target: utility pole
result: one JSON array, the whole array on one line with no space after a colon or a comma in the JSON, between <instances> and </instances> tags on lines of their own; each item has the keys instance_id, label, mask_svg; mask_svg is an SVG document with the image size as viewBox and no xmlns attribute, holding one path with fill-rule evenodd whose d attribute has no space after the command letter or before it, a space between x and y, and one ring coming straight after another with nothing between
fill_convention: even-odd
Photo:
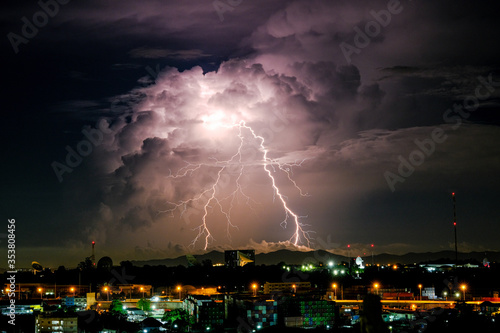
<instances>
[{"instance_id":1,"label":"utility pole","mask_svg":"<svg viewBox=\"0 0 500 333\"><path fill-rule=\"evenodd\" d=\"M348 265L349 269L349 274L350 272L351 263L350 250L350 244L347 245L348 251L348 257L349 267Z\"/></svg>"},{"instance_id":2,"label":"utility pole","mask_svg":"<svg viewBox=\"0 0 500 333\"><path fill-rule=\"evenodd\" d=\"M374 265L374 256L373 252L374 244L371 244L371 248L372 252L371 250L372 258L372 268Z\"/></svg>"},{"instance_id":3,"label":"utility pole","mask_svg":"<svg viewBox=\"0 0 500 333\"><path fill-rule=\"evenodd\" d=\"M455 267L458 263L458 257L457 238L457 230L456 207L456 203L455 194L453 191L452 195L453 201L453 212L454 216L453 220L454 230L455 248Z\"/></svg>"}]
</instances>

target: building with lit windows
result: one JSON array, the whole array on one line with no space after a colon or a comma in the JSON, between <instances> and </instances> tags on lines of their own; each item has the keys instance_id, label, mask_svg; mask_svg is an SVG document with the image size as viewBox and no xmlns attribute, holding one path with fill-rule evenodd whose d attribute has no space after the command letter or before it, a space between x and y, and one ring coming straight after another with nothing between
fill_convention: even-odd
<instances>
[{"instance_id":1,"label":"building with lit windows","mask_svg":"<svg viewBox=\"0 0 500 333\"><path fill-rule=\"evenodd\" d=\"M40 333L64 332L65 333L78 332L78 316L71 316L66 317L59 314L58 315L46 314L40 314L36 317L35 328L35 332Z\"/></svg>"},{"instance_id":2,"label":"building with lit windows","mask_svg":"<svg viewBox=\"0 0 500 333\"><path fill-rule=\"evenodd\" d=\"M226 250L225 253L225 261L226 267L241 267L247 265L255 265L255 250Z\"/></svg>"},{"instance_id":3,"label":"building with lit windows","mask_svg":"<svg viewBox=\"0 0 500 333\"><path fill-rule=\"evenodd\" d=\"M310 328L321 326L326 327L332 327L335 320L335 302L326 300L304 297L294 298L289 298L283 305L281 311L285 325L288 326Z\"/></svg>"},{"instance_id":4,"label":"building with lit windows","mask_svg":"<svg viewBox=\"0 0 500 333\"><path fill-rule=\"evenodd\" d=\"M41 300L17 300L12 308L10 301L0 301L0 310L1 314L6 316L12 313L17 314L15 315L33 314L34 312L41 311Z\"/></svg>"},{"instance_id":5,"label":"building with lit windows","mask_svg":"<svg viewBox=\"0 0 500 333\"><path fill-rule=\"evenodd\" d=\"M61 301L61 306L66 307L70 307L74 306L79 310L81 310L86 309L87 305L87 298L85 297L63 297Z\"/></svg>"},{"instance_id":6,"label":"building with lit windows","mask_svg":"<svg viewBox=\"0 0 500 333\"><path fill-rule=\"evenodd\" d=\"M192 295L188 295L184 301L184 308L190 316L193 316L196 324L200 325L203 329L217 327L221 327L223 324L226 317L226 309L224 300L220 299L213 299L207 296Z\"/></svg>"},{"instance_id":7,"label":"building with lit windows","mask_svg":"<svg viewBox=\"0 0 500 333\"><path fill-rule=\"evenodd\" d=\"M311 287L311 282L282 282L274 283L266 282L264 285L264 294L267 294L280 292L284 292L288 293L293 292L293 293L309 291Z\"/></svg>"},{"instance_id":8,"label":"building with lit windows","mask_svg":"<svg viewBox=\"0 0 500 333\"><path fill-rule=\"evenodd\" d=\"M266 328L264 327L274 326L278 324L278 302L274 300L261 300L257 301L247 300L244 304L246 311L247 322L252 324L253 328L257 329Z\"/></svg>"}]
</instances>

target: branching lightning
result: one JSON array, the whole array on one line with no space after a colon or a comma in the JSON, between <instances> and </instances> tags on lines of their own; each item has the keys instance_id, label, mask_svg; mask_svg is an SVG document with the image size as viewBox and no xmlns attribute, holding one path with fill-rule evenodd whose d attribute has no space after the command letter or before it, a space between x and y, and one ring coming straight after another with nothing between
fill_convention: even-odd
<instances>
[{"instance_id":1,"label":"branching lightning","mask_svg":"<svg viewBox=\"0 0 500 333\"><path fill-rule=\"evenodd\" d=\"M231 221L232 210L238 197L242 197L247 205L253 209L252 204L257 202L245 193L241 181L245 169L249 166L243 159L243 148L246 140L254 140L257 144L258 150L262 157L259 163L270 180L273 188L273 198L279 202L283 208L285 216L280 224L285 229L289 223L294 223L294 232L289 241L296 245L305 244L310 247L310 232L304 229L307 225L300 221L304 216L297 215L288 205L287 198L280 190L273 173L282 171L301 196L307 196L293 179L293 168L301 166L304 161L292 163L283 163L268 157L268 150L265 146L265 139L258 134L243 121L230 125L217 125L238 130L239 145L235 153L229 159L220 161L214 158L212 163L193 164L189 162L175 174L170 174L167 178L177 179L191 176L205 167L217 169L213 182L199 194L191 198L176 203L168 202L172 207L160 212L173 214L178 209L182 217L189 205L203 202L201 224L195 228L198 232L191 244L193 246L200 240L204 239L204 249L206 250L210 243L214 239L207 224L207 217L212 209L219 209L226 220L228 237L230 238L230 228L238 228ZM229 168L235 168L237 176L234 182L234 190L227 196L220 198L221 194L218 189L221 185L223 174L229 172ZM226 201L229 208L223 208Z\"/></svg>"}]
</instances>

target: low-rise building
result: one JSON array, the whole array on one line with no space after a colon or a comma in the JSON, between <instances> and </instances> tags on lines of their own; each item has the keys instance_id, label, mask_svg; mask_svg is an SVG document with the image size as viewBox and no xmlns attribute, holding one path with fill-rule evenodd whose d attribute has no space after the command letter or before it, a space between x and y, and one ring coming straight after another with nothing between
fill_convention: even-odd
<instances>
[{"instance_id":1,"label":"low-rise building","mask_svg":"<svg viewBox=\"0 0 500 333\"><path fill-rule=\"evenodd\" d=\"M60 314L40 314L36 317L35 328L35 332L40 333L65 332L64 333L78 332L78 316L64 316Z\"/></svg>"},{"instance_id":2,"label":"low-rise building","mask_svg":"<svg viewBox=\"0 0 500 333\"><path fill-rule=\"evenodd\" d=\"M61 302L61 306L70 307L75 306L78 310L82 310L86 309L87 305L87 298L85 297L64 297Z\"/></svg>"},{"instance_id":3,"label":"low-rise building","mask_svg":"<svg viewBox=\"0 0 500 333\"><path fill-rule=\"evenodd\" d=\"M189 295L184 301L184 308L190 316L193 316L195 323L200 325L204 328L218 327L222 326L226 317L226 309L225 305L224 300L220 299L213 299L207 296Z\"/></svg>"},{"instance_id":4,"label":"low-rise building","mask_svg":"<svg viewBox=\"0 0 500 333\"><path fill-rule=\"evenodd\" d=\"M292 293L308 291L311 289L311 282L279 282L275 283L269 282L264 283L264 294L270 294L272 293L283 292L287 293L294 292Z\"/></svg>"},{"instance_id":5,"label":"low-rise building","mask_svg":"<svg viewBox=\"0 0 500 333\"><path fill-rule=\"evenodd\" d=\"M41 311L41 301L37 300L16 300L15 304L8 301L0 301L0 306L1 314L4 315L14 314L17 315L30 314L34 313Z\"/></svg>"}]
</instances>

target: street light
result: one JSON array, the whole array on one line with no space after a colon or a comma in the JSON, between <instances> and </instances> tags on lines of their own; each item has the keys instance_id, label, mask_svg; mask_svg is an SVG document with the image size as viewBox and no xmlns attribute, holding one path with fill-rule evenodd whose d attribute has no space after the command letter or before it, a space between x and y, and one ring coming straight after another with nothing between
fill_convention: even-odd
<instances>
[{"instance_id":1,"label":"street light","mask_svg":"<svg viewBox=\"0 0 500 333\"><path fill-rule=\"evenodd\" d=\"M375 282L374 287L376 291L377 296L378 295L378 291L379 285L380 284L376 283Z\"/></svg>"},{"instance_id":2,"label":"street light","mask_svg":"<svg viewBox=\"0 0 500 333\"><path fill-rule=\"evenodd\" d=\"M463 294L463 299L465 302L465 297L466 285L464 284L462 284L461 287Z\"/></svg>"},{"instance_id":3,"label":"street light","mask_svg":"<svg viewBox=\"0 0 500 333\"><path fill-rule=\"evenodd\" d=\"M40 299L42 299L42 288L39 288L37 289L40 294Z\"/></svg>"},{"instance_id":4,"label":"street light","mask_svg":"<svg viewBox=\"0 0 500 333\"><path fill-rule=\"evenodd\" d=\"M257 284L253 283L255 284L252 284L252 286L254 297L256 297L257 289Z\"/></svg>"},{"instance_id":5,"label":"street light","mask_svg":"<svg viewBox=\"0 0 500 333\"><path fill-rule=\"evenodd\" d=\"M333 286L334 292L334 300L338 299L337 298L336 294L337 284L335 283L331 286Z\"/></svg>"},{"instance_id":6,"label":"street light","mask_svg":"<svg viewBox=\"0 0 500 333\"><path fill-rule=\"evenodd\" d=\"M446 301L447 299L447 292L445 291L444 290L443 294L445 298Z\"/></svg>"},{"instance_id":7,"label":"street light","mask_svg":"<svg viewBox=\"0 0 500 333\"><path fill-rule=\"evenodd\" d=\"M181 300L181 287L179 286L177 286L177 290L179 293L179 300Z\"/></svg>"},{"instance_id":8,"label":"street light","mask_svg":"<svg viewBox=\"0 0 500 333\"><path fill-rule=\"evenodd\" d=\"M71 287L70 290L73 294L73 297L75 297L75 288L73 287Z\"/></svg>"},{"instance_id":9,"label":"street light","mask_svg":"<svg viewBox=\"0 0 500 333\"><path fill-rule=\"evenodd\" d=\"M106 286L104 288L105 293L106 291L107 297L107 301L109 301L109 294L108 291L110 289Z\"/></svg>"},{"instance_id":10,"label":"street light","mask_svg":"<svg viewBox=\"0 0 500 333\"><path fill-rule=\"evenodd\" d=\"M420 291L420 300L422 300L422 284L419 284L418 287Z\"/></svg>"},{"instance_id":11,"label":"street light","mask_svg":"<svg viewBox=\"0 0 500 333\"><path fill-rule=\"evenodd\" d=\"M292 286L294 294L296 293L296 286L294 283Z\"/></svg>"},{"instance_id":12,"label":"street light","mask_svg":"<svg viewBox=\"0 0 500 333\"><path fill-rule=\"evenodd\" d=\"M142 293L142 298L144 298L144 289L141 285L140 290Z\"/></svg>"}]
</instances>

